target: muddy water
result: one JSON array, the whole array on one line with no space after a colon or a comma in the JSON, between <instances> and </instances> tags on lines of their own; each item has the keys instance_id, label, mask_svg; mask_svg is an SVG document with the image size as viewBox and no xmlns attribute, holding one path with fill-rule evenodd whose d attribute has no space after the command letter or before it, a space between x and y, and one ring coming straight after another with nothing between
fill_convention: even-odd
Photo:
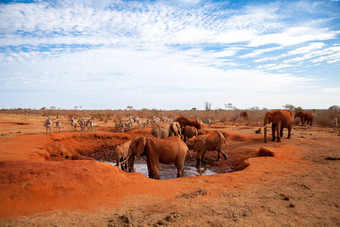
<instances>
[{"instance_id":1,"label":"muddy water","mask_svg":"<svg viewBox=\"0 0 340 227\"><path fill-rule=\"evenodd\" d=\"M198 169L195 167L187 165L185 165L184 168L184 177L198 176L209 175L213 175L218 173L214 171L206 166L201 167ZM168 179L172 179L177 177L177 169L175 165L174 164L168 165L159 163L159 169L160 179L164 180ZM136 160L135 163L134 168L136 173L137 172L141 173L145 176L148 177L148 170L147 165L145 160L141 159L140 160ZM115 165L117 163L108 162L111 164ZM226 171L226 172L230 172L232 170L228 171L230 170Z\"/></svg>"}]
</instances>

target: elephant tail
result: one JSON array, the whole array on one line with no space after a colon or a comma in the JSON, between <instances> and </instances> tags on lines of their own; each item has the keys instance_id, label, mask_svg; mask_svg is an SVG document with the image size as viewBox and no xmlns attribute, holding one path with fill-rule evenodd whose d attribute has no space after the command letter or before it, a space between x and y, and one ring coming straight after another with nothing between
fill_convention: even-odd
<instances>
[{"instance_id":1,"label":"elephant tail","mask_svg":"<svg viewBox=\"0 0 340 227\"><path fill-rule=\"evenodd\" d=\"M187 153L191 159L192 155L189 149L188 148Z\"/></svg>"},{"instance_id":2,"label":"elephant tail","mask_svg":"<svg viewBox=\"0 0 340 227\"><path fill-rule=\"evenodd\" d=\"M227 157L227 154L223 151L226 149L228 149L227 145L226 140L222 133L218 132L221 142L220 143L220 150L226 161Z\"/></svg>"}]
</instances>

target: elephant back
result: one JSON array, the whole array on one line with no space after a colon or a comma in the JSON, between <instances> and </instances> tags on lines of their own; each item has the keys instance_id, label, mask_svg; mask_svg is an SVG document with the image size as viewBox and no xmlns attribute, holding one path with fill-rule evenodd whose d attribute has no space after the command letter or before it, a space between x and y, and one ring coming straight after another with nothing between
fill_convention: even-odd
<instances>
[{"instance_id":1,"label":"elephant back","mask_svg":"<svg viewBox=\"0 0 340 227\"><path fill-rule=\"evenodd\" d=\"M169 136L169 132L170 124L168 123L157 123L152 126L151 133L154 137L159 138L167 138Z\"/></svg>"}]
</instances>

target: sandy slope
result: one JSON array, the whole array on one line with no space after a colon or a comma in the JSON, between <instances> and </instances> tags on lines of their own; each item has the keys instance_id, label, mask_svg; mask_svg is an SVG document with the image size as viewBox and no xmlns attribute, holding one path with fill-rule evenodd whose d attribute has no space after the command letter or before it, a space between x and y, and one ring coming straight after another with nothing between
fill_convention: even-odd
<instances>
[{"instance_id":1,"label":"sandy slope","mask_svg":"<svg viewBox=\"0 0 340 227\"><path fill-rule=\"evenodd\" d=\"M255 128L245 127L219 126L218 130L225 132L227 137L229 157L227 161L215 162L216 153L211 151L207 157L209 165L222 171L229 165L238 170L249 164L247 168L241 171L208 176L184 178L158 181L149 179L138 173L123 173L119 168L106 163L89 160L65 160L65 157L84 157L93 151L108 151L117 144L137 136L149 134L149 129L135 130L123 134L106 132L86 133L74 133L66 132L51 135L37 134L38 121L26 121L30 124L16 124L14 120L0 118L1 137L0 142L0 226L24 226L28 225L49 226L115 226L162 225L185 226L280 226L284 225L301 226L340 226L340 137L330 129L315 127L310 128L298 127L293 131L292 140L283 139L281 143L271 142L264 144L261 136L254 133ZM257 157L257 151L264 146L274 151L275 157ZM15 129L7 127L15 124Z\"/></svg>"}]
</instances>

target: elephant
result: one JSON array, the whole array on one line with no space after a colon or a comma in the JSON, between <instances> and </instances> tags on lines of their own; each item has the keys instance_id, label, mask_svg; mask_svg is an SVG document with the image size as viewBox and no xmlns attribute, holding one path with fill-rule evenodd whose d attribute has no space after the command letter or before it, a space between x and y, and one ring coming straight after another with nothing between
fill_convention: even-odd
<instances>
[{"instance_id":1,"label":"elephant","mask_svg":"<svg viewBox=\"0 0 340 227\"><path fill-rule=\"evenodd\" d=\"M181 132L181 127L179 123L177 122L174 122L170 123L162 123L154 124L152 128L151 133L154 137L159 138L166 138L170 136L177 136L181 138L182 133Z\"/></svg>"},{"instance_id":2,"label":"elephant","mask_svg":"<svg viewBox=\"0 0 340 227\"><path fill-rule=\"evenodd\" d=\"M133 139L129 147L127 160L129 171L133 171L133 167L135 158L139 158L141 156L146 155L147 159L147 163L149 178L160 179L159 172L159 163L168 164L174 163L177 168L177 177L182 177L184 170L184 164L186 155L189 151L187 146L180 138L173 136L166 138L162 139L158 138L152 138L140 137Z\"/></svg>"},{"instance_id":3,"label":"elephant","mask_svg":"<svg viewBox=\"0 0 340 227\"><path fill-rule=\"evenodd\" d=\"M201 135L191 138L186 141L188 148L193 150L198 153L197 154L197 163L196 167L199 168L206 151L212 151L216 150L218 153L217 161L221 161L221 152L224 157L225 161L227 159L227 155L222 151L223 148L226 143L225 138L222 133L215 131L214 131L207 134Z\"/></svg>"},{"instance_id":4,"label":"elephant","mask_svg":"<svg viewBox=\"0 0 340 227\"><path fill-rule=\"evenodd\" d=\"M183 140L186 141L186 140L191 138L195 136L198 136L198 129L197 131L196 127L187 125L183 128Z\"/></svg>"},{"instance_id":5,"label":"elephant","mask_svg":"<svg viewBox=\"0 0 340 227\"><path fill-rule=\"evenodd\" d=\"M288 137L286 138L290 139L291 138L291 134L292 126L294 121L293 114L288 110L272 110L274 111L267 112L264 119L264 141L266 144L267 140L267 125L272 122L272 141L275 141L280 142L283 135L283 129L286 128L288 129Z\"/></svg>"},{"instance_id":6,"label":"elephant","mask_svg":"<svg viewBox=\"0 0 340 227\"><path fill-rule=\"evenodd\" d=\"M241 112L240 113L240 117L246 120L248 120L248 112L247 111L243 111Z\"/></svg>"},{"instance_id":7,"label":"elephant","mask_svg":"<svg viewBox=\"0 0 340 227\"><path fill-rule=\"evenodd\" d=\"M313 123L313 113L309 112L303 112L301 111L296 113L295 112L294 119L298 117L300 117L301 121L301 124L304 125L305 125L306 122L307 126L309 123L311 127Z\"/></svg>"},{"instance_id":8,"label":"elephant","mask_svg":"<svg viewBox=\"0 0 340 227\"><path fill-rule=\"evenodd\" d=\"M181 138L182 134L181 125L180 126L179 122L172 122L171 124L170 122L169 135L170 136L177 136Z\"/></svg>"},{"instance_id":9,"label":"elephant","mask_svg":"<svg viewBox=\"0 0 340 227\"><path fill-rule=\"evenodd\" d=\"M186 125L193 126L197 128L197 130L204 129L204 125L202 121L203 120L197 119L199 118L189 119L185 117L181 116L179 117L177 117L175 121L179 122L182 127L184 127Z\"/></svg>"},{"instance_id":10,"label":"elephant","mask_svg":"<svg viewBox=\"0 0 340 227\"><path fill-rule=\"evenodd\" d=\"M128 141L120 145L117 145L115 149L116 161L116 166L118 166L120 165L122 170L127 171L127 165L126 163L122 164L124 163L120 163L127 158L128 154L128 150L131 143L131 140Z\"/></svg>"}]
</instances>

